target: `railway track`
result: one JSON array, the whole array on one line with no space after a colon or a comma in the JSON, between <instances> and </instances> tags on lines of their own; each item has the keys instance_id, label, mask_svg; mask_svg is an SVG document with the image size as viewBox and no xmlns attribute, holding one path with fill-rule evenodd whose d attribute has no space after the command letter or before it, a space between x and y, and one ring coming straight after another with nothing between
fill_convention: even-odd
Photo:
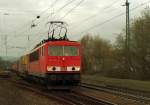
<instances>
[{"instance_id":1,"label":"railway track","mask_svg":"<svg viewBox=\"0 0 150 105\"><path fill-rule=\"evenodd\" d=\"M68 93L64 92L66 93L63 92L63 94L61 93L56 94L60 97L73 103L76 105L115 105L115 104L108 102L106 102L100 99L98 99L91 97L87 96L77 92L72 92Z\"/></svg>"},{"instance_id":2,"label":"railway track","mask_svg":"<svg viewBox=\"0 0 150 105\"><path fill-rule=\"evenodd\" d=\"M9 82L15 83L16 86L20 88L25 89L27 90L35 93L49 98L57 101L64 105L116 105L110 102L106 102L100 99L98 99L84 95L80 93L72 91L63 91L49 90L44 86L43 86L36 84L35 85L27 82L21 81L16 81L12 80Z\"/></svg>"},{"instance_id":3,"label":"railway track","mask_svg":"<svg viewBox=\"0 0 150 105\"><path fill-rule=\"evenodd\" d=\"M61 103L66 103L63 105L116 105L110 102L107 102L103 100L94 98L93 97L89 97L89 95L87 94L88 96L82 94L77 91L70 91L72 92L66 91L68 92L60 91L50 91L45 87L38 84L33 83L29 83L23 80L16 80L14 79L12 80L8 78L8 80L15 84L17 86L21 88L26 89L28 90L44 96L55 100ZM140 96L140 94L139 92L137 96L137 94L130 90L130 91L126 89L119 88L105 85L101 86L94 85L85 83L82 83L80 86L84 88L88 88L89 89L101 91L112 94L122 96L129 99L144 103L150 103L150 99L148 93L144 96ZM143 94L145 93L140 93ZM94 104L91 104L92 103Z\"/></svg>"},{"instance_id":4,"label":"railway track","mask_svg":"<svg viewBox=\"0 0 150 105\"><path fill-rule=\"evenodd\" d=\"M147 93L142 91L138 91L130 89L118 87L109 86L105 85L99 86L91 84L85 83L81 83L80 86L86 88L96 90L105 92L113 94L122 96L127 98L130 99L144 103L150 103L150 93Z\"/></svg>"}]
</instances>

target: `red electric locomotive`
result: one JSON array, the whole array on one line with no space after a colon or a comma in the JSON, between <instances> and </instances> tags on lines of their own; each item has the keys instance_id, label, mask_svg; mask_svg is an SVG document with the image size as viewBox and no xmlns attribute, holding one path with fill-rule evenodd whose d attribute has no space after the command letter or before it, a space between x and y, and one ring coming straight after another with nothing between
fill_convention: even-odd
<instances>
[{"instance_id":1,"label":"red electric locomotive","mask_svg":"<svg viewBox=\"0 0 150 105\"><path fill-rule=\"evenodd\" d=\"M19 65L18 70L21 75L25 77L33 77L43 81L48 84L53 85L70 85L68 86L76 85L80 82L81 70L81 52L80 43L75 41L69 41L66 34L67 33L67 29L63 26L61 26L65 23L58 21L52 21L51 24L54 24L57 26L51 31L52 33L51 38L48 33L48 39L43 41L39 44L29 53L24 56L22 56L19 62L18 67ZM59 33L60 38L55 38L54 36L56 27L59 27L65 29L65 34L62 38ZM57 24L61 24L60 25L56 25Z\"/></svg>"}]
</instances>

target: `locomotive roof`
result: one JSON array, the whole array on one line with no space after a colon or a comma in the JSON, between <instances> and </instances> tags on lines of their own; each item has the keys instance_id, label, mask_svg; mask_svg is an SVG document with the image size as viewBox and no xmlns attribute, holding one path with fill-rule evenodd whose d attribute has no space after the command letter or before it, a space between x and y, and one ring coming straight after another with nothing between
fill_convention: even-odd
<instances>
[{"instance_id":1,"label":"locomotive roof","mask_svg":"<svg viewBox=\"0 0 150 105\"><path fill-rule=\"evenodd\" d=\"M49 44L54 45L64 44L67 45L80 45L78 41L62 40L57 40L53 41L55 40L51 41L52 40L48 41L43 41L35 46L31 51L30 53L45 45Z\"/></svg>"},{"instance_id":2,"label":"locomotive roof","mask_svg":"<svg viewBox=\"0 0 150 105\"><path fill-rule=\"evenodd\" d=\"M56 42L54 43L61 42L78 42L76 41L71 41L68 39L60 39L52 38L48 38L50 39L43 40L32 49L34 49L44 44L45 43L49 43L50 42L51 43Z\"/></svg>"}]
</instances>

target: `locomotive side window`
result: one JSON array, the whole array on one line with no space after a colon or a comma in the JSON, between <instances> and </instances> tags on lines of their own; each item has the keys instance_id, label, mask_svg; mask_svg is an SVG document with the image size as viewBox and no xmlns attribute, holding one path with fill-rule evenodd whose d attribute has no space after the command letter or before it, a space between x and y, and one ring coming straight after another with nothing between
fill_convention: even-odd
<instances>
[{"instance_id":1,"label":"locomotive side window","mask_svg":"<svg viewBox=\"0 0 150 105\"><path fill-rule=\"evenodd\" d=\"M36 61L40 59L39 58L38 50L36 51L31 53L30 56L30 62Z\"/></svg>"},{"instance_id":2,"label":"locomotive side window","mask_svg":"<svg viewBox=\"0 0 150 105\"><path fill-rule=\"evenodd\" d=\"M42 56L42 46L40 49L40 56Z\"/></svg>"},{"instance_id":3,"label":"locomotive side window","mask_svg":"<svg viewBox=\"0 0 150 105\"><path fill-rule=\"evenodd\" d=\"M48 55L51 56L78 56L79 55L78 52L78 48L75 46L49 46L48 49Z\"/></svg>"},{"instance_id":4,"label":"locomotive side window","mask_svg":"<svg viewBox=\"0 0 150 105\"><path fill-rule=\"evenodd\" d=\"M45 50L44 52L44 47L41 47L41 56L44 56Z\"/></svg>"},{"instance_id":5,"label":"locomotive side window","mask_svg":"<svg viewBox=\"0 0 150 105\"><path fill-rule=\"evenodd\" d=\"M42 48L42 53L43 57L45 55L45 51L43 46Z\"/></svg>"}]
</instances>

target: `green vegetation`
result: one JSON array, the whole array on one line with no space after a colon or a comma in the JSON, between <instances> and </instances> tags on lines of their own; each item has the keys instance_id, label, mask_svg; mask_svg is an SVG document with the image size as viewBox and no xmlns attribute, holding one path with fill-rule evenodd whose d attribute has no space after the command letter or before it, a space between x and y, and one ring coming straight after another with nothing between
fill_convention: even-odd
<instances>
[{"instance_id":1,"label":"green vegetation","mask_svg":"<svg viewBox=\"0 0 150 105\"><path fill-rule=\"evenodd\" d=\"M130 48L130 59L126 59L127 53L127 51L125 45L125 31L124 31L117 36L115 44L110 44L110 42L101 38L97 35L98 36L88 34L84 36L81 40L82 50L83 48L83 52L82 61L83 59L82 65L83 69L86 74L96 74L102 76L117 78L125 79L144 80L150 80L150 8L146 8L142 13L140 17L136 17L136 18L132 20L131 28L130 33L131 31Z\"/></svg>"},{"instance_id":2,"label":"green vegetation","mask_svg":"<svg viewBox=\"0 0 150 105\"><path fill-rule=\"evenodd\" d=\"M125 88L137 90L146 91L150 92L150 81L142 81L138 80L124 79L119 79L104 77L97 75L83 75L82 78L83 78L83 82L89 83L97 85L110 85L119 87L123 87Z\"/></svg>"},{"instance_id":3,"label":"green vegetation","mask_svg":"<svg viewBox=\"0 0 150 105\"><path fill-rule=\"evenodd\" d=\"M5 60L0 57L0 69L3 70L10 69L12 64L12 62L8 61ZM7 67L6 68L6 66L7 66Z\"/></svg>"}]
</instances>

